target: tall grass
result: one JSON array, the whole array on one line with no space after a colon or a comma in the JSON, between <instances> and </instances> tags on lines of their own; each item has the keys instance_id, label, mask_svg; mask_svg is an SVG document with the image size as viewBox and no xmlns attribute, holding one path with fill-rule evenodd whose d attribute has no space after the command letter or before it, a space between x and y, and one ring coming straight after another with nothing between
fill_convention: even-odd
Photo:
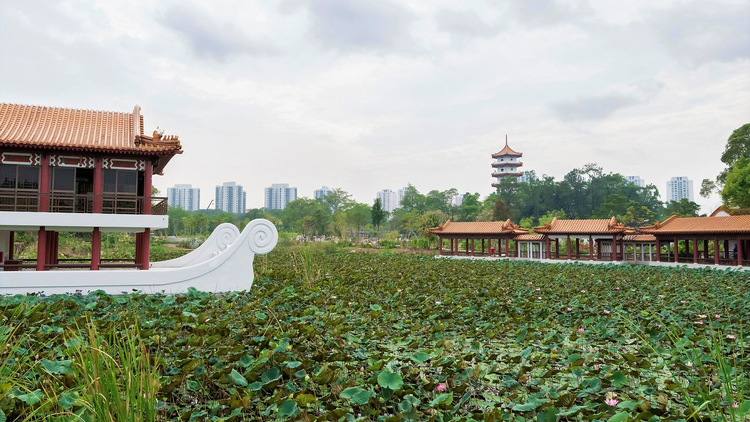
<instances>
[{"instance_id":1,"label":"tall grass","mask_svg":"<svg viewBox=\"0 0 750 422\"><path fill-rule=\"evenodd\" d=\"M101 335L91 320L84 329L72 328L66 334L66 349L64 353L69 360L38 362L35 358L39 353L22 347L28 343L15 326L0 326L0 399L8 413L0 409L0 421L10 420L22 422L51 421L134 422L153 422L157 420L158 406L157 396L160 386L158 368L141 339L137 328L112 329L105 335Z\"/></svg>"},{"instance_id":2,"label":"tall grass","mask_svg":"<svg viewBox=\"0 0 750 422\"><path fill-rule=\"evenodd\" d=\"M750 413L750 380L748 372L744 333L741 326L738 334L727 334L714 327L710 320L700 326L708 325L707 329L697 336L687 336L676 323L667 322L654 313L654 318L663 329L674 353L670 351L673 365L684 365L694 376L685 376L681 379L674 372L672 375L688 409L685 415L688 421L708 420L720 422L743 422ZM624 320L642 341L646 349L652 353L664 357L666 351L654 341L650 339L643 329L631 320L623 316Z\"/></svg>"},{"instance_id":3,"label":"tall grass","mask_svg":"<svg viewBox=\"0 0 750 422\"><path fill-rule=\"evenodd\" d=\"M156 422L158 407L157 395L160 385L157 365L152 365L149 351L141 340L137 328L126 328L121 331L113 329L106 338L98 333L92 322L85 329L87 343L83 343L79 333L71 331L72 338L83 344L74 352L76 373L83 388L82 397L94 421L111 422Z\"/></svg>"}]
</instances>

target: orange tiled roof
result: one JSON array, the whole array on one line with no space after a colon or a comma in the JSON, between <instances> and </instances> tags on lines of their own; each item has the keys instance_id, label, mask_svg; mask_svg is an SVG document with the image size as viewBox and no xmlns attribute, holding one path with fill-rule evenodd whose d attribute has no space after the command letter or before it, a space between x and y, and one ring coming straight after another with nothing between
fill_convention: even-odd
<instances>
[{"instance_id":1,"label":"orange tiled roof","mask_svg":"<svg viewBox=\"0 0 750 422\"><path fill-rule=\"evenodd\" d=\"M683 218L673 215L662 223L658 222L652 226L639 228L642 233L657 234L715 234L740 233L745 234L750 233L750 215L735 215L720 217L703 217Z\"/></svg>"},{"instance_id":2,"label":"orange tiled roof","mask_svg":"<svg viewBox=\"0 0 750 422\"><path fill-rule=\"evenodd\" d=\"M518 235L513 238L513 240L518 241L541 241L545 240L545 235L541 234L524 234L522 235Z\"/></svg>"},{"instance_id":3,"label":"orange tiled roof","mask_svg":"<svg viewBox=\"0 0 750 422\"><path fill-rule=\"evenodd\" d=\"M628 230L622 223L617 223L616 219L613 217L609 219L569 220L558 220L555 217L552 222L539 227L534 228L534 233L547 234L558 234L562 235L575 234L615 234L624 233Z\"/></svg>"},{"instance_id":4,"label":"orange tiled roof","mask_svg":"<svg viewBox=\"0 0 750 422\"><path fill-rule=\"evenodd\" d=\"M629 242L652 243L656 243L656 237L652 235L642 234L628 234L623 237L623 242Z\"/></svg>"},{"instance_id":5,"label":"orange tiled roof","mask_svg":"<svg viewBox=\"0 0 750 422\"><path fill-rule=\"evenodd\" d=\"M507 136L506 137L506 143L504 148L500 151L499 152L492 155L492 159L497 157L506 155L517 156L519 157L522 156L522 153L519 153L511 149L508 145Z\"/></svg>"},{"instance_id":6,"label":"orange tiled roof","mask_svg":"<svg viewBox=\"0 0 750 422\"><path fill-rule=\"evenodd\" d=\"M436 228L429 229L430 233L434 234L449 235L453 234L457 235L462 234L470 235L475 234L527 234L528 230L520 228L512 224L510 220L503 222L451 222L449 219L446 223Z\"/></svg>"},{"instance_id":7,"label":"orange tiled roof","mask_svg":"<svg viewBox=\"0 0 750 422\"><path fill-rule=\"evenodd\" d=\"M84 150L129 153L151 153L159 155L181 153L181 145L177 136L163 136L154 131L154 136L143 135L143 122L139 107L135 106L133 113L86 110L65 108L0 103L0 146Z\"/></svg>"}]
</instances>

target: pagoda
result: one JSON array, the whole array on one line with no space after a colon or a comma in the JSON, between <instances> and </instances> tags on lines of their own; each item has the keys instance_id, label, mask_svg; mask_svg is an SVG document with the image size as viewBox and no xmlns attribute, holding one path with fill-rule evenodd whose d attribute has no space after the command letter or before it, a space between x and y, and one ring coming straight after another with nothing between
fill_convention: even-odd
<instances>
[{"instance_id":1,"label":"pagoda","mask_svg":"<svg viewBox=\"0 0 750 422\"><path fill-rule=\"evenodd\" d=\"M508 145L507 134L506 139L505 147L500 151L492 155L494 161L492 164L493 170L492 177L496 178L496 182L492 184L493 187L497 187L503 177L511 176L520 177L524 175L520 168L523 164L520 160L522 154L511 149Z\"/></svg>"}]
</instances>

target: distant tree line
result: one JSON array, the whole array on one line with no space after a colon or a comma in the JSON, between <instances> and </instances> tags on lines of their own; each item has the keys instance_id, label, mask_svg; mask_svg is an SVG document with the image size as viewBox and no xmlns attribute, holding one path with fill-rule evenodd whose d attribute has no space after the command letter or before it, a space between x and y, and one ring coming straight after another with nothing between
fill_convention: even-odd
<instances>
[{"instance_id":1,"label":"distant tree line","mask_svg":"<svg viewBox=\"0 0 750 422\"><path fill-rule=\"evenodd\" d=\"M652 185L641 187L629 182L620 174L606 173L597 164L588 164L582 168L572 170L560 181L546 175L539 177L532 171L527 172L527 182L520 182L514 177L503 178L495 192L482 200L479 193L464 192L460 205L456 205L459 192L454 188L443 191L433 190L423 194L411 184L406 188L400 207L389 213L384 210L378 198L373 205L355 202L349 193L337 187L328 195L319 199L302 198L289 202L284 210L252 209L244 214L232 214L215 210L205 210L190 212L177 208L169 208L169 235L188 236L206 236L218 225L225 222L235 224L241 229L254 218L266 218L274 223L279 231L309 237L325 235L351 239L363 236L375 236L387 233L392 237L431 239L428 230L448 221L504 221L509 219L525 228L541 225L555 218L615 218L619 221L634 227L649 224L675 214L682 216L696 216L700 207L696 203L686 200L664 204L660 201L657 188Z\"/></svg>"}]
</instances>

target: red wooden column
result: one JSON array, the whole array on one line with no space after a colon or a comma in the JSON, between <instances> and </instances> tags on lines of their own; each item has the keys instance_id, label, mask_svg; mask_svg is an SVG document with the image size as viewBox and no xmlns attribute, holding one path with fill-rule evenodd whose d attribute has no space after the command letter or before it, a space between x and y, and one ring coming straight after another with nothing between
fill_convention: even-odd
<instances>
[{"instance_id":1,"label":"red wooden column","mask_svg":"<svg viewBox=\"0 0 750 422\"><path fill-rule=\"evenodd\" d=\"M546 241L546 251L547 259L551 259L551 244L549 236L547 236Z\"/></svg>"},{"instance_id":2,"label":"red wooden column","mask_svg":"<svg viewBox=\"0 0 750 422\"><path fill-rule=\"evenodd\" d=\"M94 227L92 234L92 242L91 263L90 270L99 270L100 263L101 259L101 232L99 227Z\"/></svg>"},{"instance_id":3,"label":"red wooden column","mask_svg":"<svg viewBox=\"0 0 750 422\"><path fill-rule=\"evenodd\" d=\"M153 168L153 165L150 159L146 159L145 165L144 180L144 193L143 214L147 215L151 214L151 208L152 204L151 200Z\"/></svg>"},{"instance_id":4,"label":"red wooden column","mask_svg":"<svg viewBox=\"0 0 750 422\"><path fill-rule=\"evenodd\" d=\"M8 255L7 259L9 260L13 260L14 258L14 242L15 232L10 230L9 235L9 242Z\"/></svg>"},{"instance_id":5,"label":"red wooden column","mask_svg":"<svg viewBox=\"0 0 750 422\"><path fill-rule=\"evenodd\" d=\"M94 179L93 192L94 196L93 205L93 213L101 213L102 209L103 179L103 162L102 158L95 158L94 165Z\"/></svg>"},{"instance_id":6,"label":"red wooden column","mask_svg":"<svg viewBox=\"0 0 750 422\"><path fill-rule=\"evenodd\" d=\"M706 239L704 239L703 244L703 254L705 259L708 259L709 255L709 248L708 243L710 242Z\"/></svg>"},{"instance_id":7,"label":"red wooden column","mask_svg":"<svg viewBox=\"0 0 750 422\"><path fill-rule=\"evenodd\" d=\"M659 238L657 236L656 241L656 261L659 262L660 262L661 257L661 253L660 248L661 247Z\"/></svg>"},{"instance_id":8,"label":"red wooden column","mask_svg":"<svg viewBox=\"0 0 750 422\"><path fill-rule=\"evenodd\" d=\"M742 266L742 241L738 236L737 241L737 264L738 266Z\"/></svg>"},{"instance_id":9,"label":"red wooden column","mask_svg":"<svg viewBox=\"0 0 750 422\"><path fill-rule=\"evenodd\" d=\"M467 256L469 253L469 240L467 237L465 240L465 252Z\"/></svg>"},{"instance_id":10,"label":"red wooden column","mask_svg":"<svg viewBox=\"0 0 750 422\"><path fill-rule=\"evenodd\" d=\"M678 257L679 247L678 240L675 236L674 241L674 262L676 263L680 262L678 261Z\"/></svg>"},{"instance_id":11,"label":"red wooden column","mask_svg":"<svg viewBox=\"0 0 750 422\"><path fill-rule=\"evenodd\" d=\"M40 226L38 233L38 238L37 261L37 271L45 271L45 259L47 256L47 248L46 244L47 238L47 234L44 226Z\"/></svg>"},{"instance_id":12,"label":"red wooden column","mask_svg":"<svg viewBox=\"0 0 750 422\"><path fill-rule=\"evenodd\" d=\"M475 252L475 240L473 237L471 240L471 256L474 256Z\"/></svg>"},{"instance_id":13,"label":"red wooden column","mask_svg":"<svg viewBox=\"0 0 750 422\"><path fill-rule=\"evenodd\" d=\"M40 195L38 208L40 212L45 212L49 211L49 206L50 200L49 196L50 182L50 158L48 154L42 154L40 165L40 170L39 191Z\"/></svg>"},{"instance_id":14,"label":"red wooden column","mask_svg":"<svg viewBox=\"0 0 750 422\"><path fill-rule=\"evenodd\" d=\"M511 255L510 256L509 242L509 238L506 238L505 241L505 249L506 257L510 257Z\"/></svg>"},{"instance_id":15,"label":"red wooden column","mask_svg":"<svg viewBox=\"0 0 750 422\"><path fill-rule=\"evenodd\" d=\"M576 253L575 255L577 260L581 259L580 258L580 247L579 238L576 238Z\"/></svg>"},{"instance_id":16,"label":"red wooden column","mask_svg":"<svg viewBox=\"0 0 750 422\"><path fill-rule=\"evenodd\" d=\"M590 234L589 239L589 261L593 261L593 252L594 244L592 236Z\"/></svg>"},{"instance_id":17,"label":"red wooden column","mask_svg":"<svg viewBox=\"0 0 750 422\"><path fill-rule=\"evenodd\" d=\"M485 240L483 237L481 240L481 252L483 256L485 253Z\"/></svg>"},{"instance_id":18,"label":"red wooden column","mask_svg":"<svg viewBox=\"0 0 750 422\"><path fill-rule=\"evenodd\" d=\"M142 255L141 260L142 265L141 270L148 270L150 266L150 228L146 228L142 235L142 244L141 251Z\"/></svg>"},{"instance_id":19,"label":"red wooden column","mask_svg":"<svg viewBox=\"0 0 750 422\"><path fill-rule=\"evenodd\" d=\"M718 236L715 236L714 241L714 263L715 265L719 265L719 247Z\"/></svg>"},{"instance_id":20,"label":"red wooden column","mask_svg":"<svg viewBox=\"0 0 750 422\"><path fill-rule=\"evenodd\" d=\"M695 264L699 263L698 262L698 247L697 240L694 236L693 241L693 259Z\"/></svg>"}]
</instances>

